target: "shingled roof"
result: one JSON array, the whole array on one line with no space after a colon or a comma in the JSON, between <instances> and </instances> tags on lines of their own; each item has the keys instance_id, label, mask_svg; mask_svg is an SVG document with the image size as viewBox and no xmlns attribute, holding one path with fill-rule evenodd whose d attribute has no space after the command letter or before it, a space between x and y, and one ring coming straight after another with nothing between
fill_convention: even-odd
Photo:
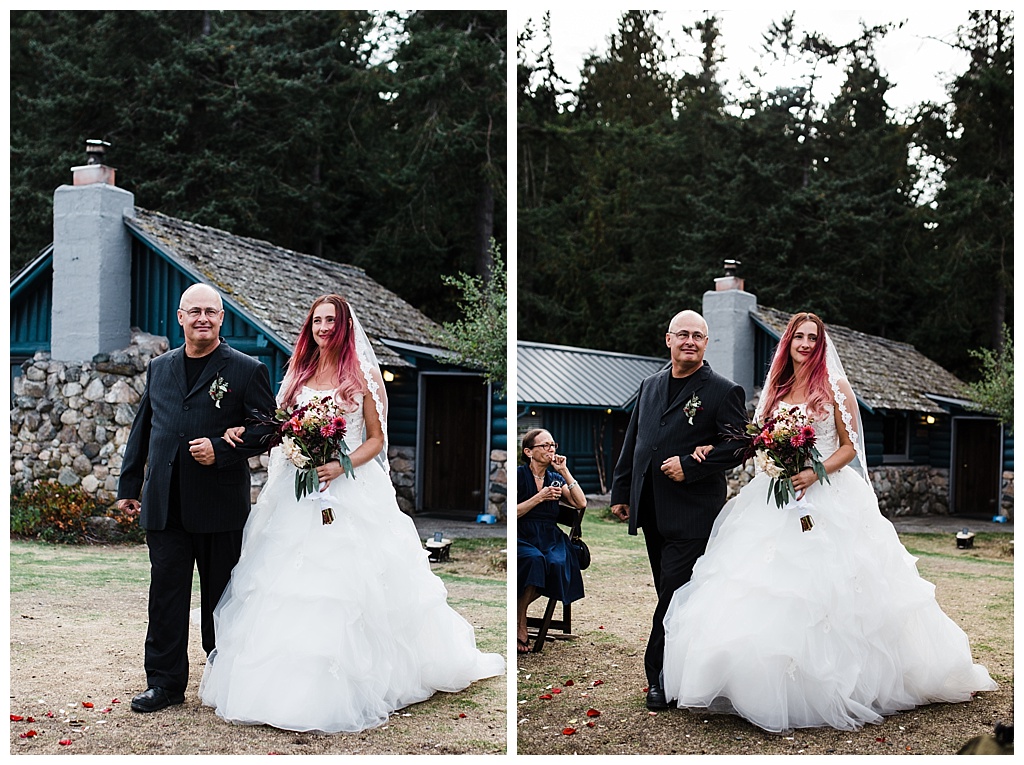
<instances>
[{"instance_id":1,"label":"shingled roof","mask_svg":"<svg viewBox=\"0 0 1024 765\"><path fill-rule=\"evenodd\" d=\"M517 345L517 400L523 404L613 408L624 408L634 397L642 380L666 367L669 362L665 359L566 346L520 341Z\"/></svg>"},{"instance_id":2,"label":"shingled roof","mask_svg":"<svg viewBox=\"0 0 1024 765\"><path fill-rule=\"evenodd\" d=\"M852 387L860 400L872 409L904 410L937 414L945 411L925 394L954 398L963 398L962 381L908 344L859 332L842 326L826 323L827 331L835 344ZM781 337L792 314L759 305L752 313L754 319L777 338Z\"/></svg>"},{"instance_id":3,"label":"shingled roof","mask_svg":"<svg viewBox=\"0 0 1024 765\"><path fill-rule=\"evenodd\" d=\"M336 292L349 301L366 332L382 366L410 366L404 359L380 341L386 339L437 347L431 338L438 325L413 306L369 277L361 268L282 248L264 241L244 237L136 207L133 216L125 219L128 225L163 254L200 275L277 335L289 348L293 347L312 300L321 293Z\"/></svg>"}]
</instances>

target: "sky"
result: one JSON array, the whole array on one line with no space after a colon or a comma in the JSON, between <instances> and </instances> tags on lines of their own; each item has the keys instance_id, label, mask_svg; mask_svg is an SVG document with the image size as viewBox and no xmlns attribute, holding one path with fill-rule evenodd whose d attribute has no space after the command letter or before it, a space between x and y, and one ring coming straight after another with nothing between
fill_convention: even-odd
<instances>
[{"instance_id":1,"label":"sky","mask_svg":"<svg viewBox=\"0 0 1024 765\"><path fill-rule=\"evenodd\" d=\"M868 25L905 22L901 28L890 33L876 51L880 66L892 86L887 95L888 104L899 113L905 113L922 101L945 101L945 83L966 67L967 56L948 45L954 40L957 27L966 23L968 11L934 5L924 10L911 9L846 11L817 9L796 11L795 20L798 28L822 33L835 43L846 42L856 36L862 19ZM721 40L726 60L719 73L726 81L726 92L736 96L740 91L739 72L755 79L754 70L758 64L767 64L765 75L756 81L765 89L801 83L799 71L762 58L760 50L761 36L773 21L780 21L789 10L746 9L713 11L720 19ZM575 86L579 80L579 70L587 53L606 53L608 35L615 29L622 11L599 4L551 10L553 51L557 72ZM703 17L704 11L695 10L666 11L657 29L663 38L673 38L684 53L692 48L683 48L686 38L680 28ZM818 100L824 101L842 85L842 69L829 67L822 75ZM517 29L528 18L533 18L539 31L544 9L527 8L514 12ZM696 71L696 59L681 62L690 71Z\"/></svg>"}]
</instances>

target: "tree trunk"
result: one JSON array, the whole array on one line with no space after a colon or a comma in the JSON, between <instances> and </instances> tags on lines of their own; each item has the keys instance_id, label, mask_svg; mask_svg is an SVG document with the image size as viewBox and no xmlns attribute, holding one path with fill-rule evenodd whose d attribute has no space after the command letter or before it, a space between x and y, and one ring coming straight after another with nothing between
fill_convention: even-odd
<instances>
[{"instance_id":1,"label":"tree trunk","mask_svg":"<svg viewBox=\"0 0 1024 765\"><path fill-rule=\"evenodd\" d=\"M474 239L475 273L489 282L493 267L493 255L490 248L490 244L494 233L494 189L488 181L484 180L481 185L480 192L477 199L474 224L475 234Z\"/></svg>"}]
</instances>

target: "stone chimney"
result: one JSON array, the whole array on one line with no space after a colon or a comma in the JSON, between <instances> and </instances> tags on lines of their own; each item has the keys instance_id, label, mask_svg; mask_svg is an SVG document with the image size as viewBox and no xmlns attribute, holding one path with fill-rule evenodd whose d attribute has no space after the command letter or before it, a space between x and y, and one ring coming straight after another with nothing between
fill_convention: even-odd
<instances>
[{"instance_id":1,"label":"stone chimney","mask_svg":"<svg viewBox=\"0 0 1024 765\"><path fill-rule=\"evenodd\" d=\"M715 290L704 292L702 304L703 315L709 326L709 342L705 357L715 371L743 386L748 401L752 398L754 390L754 348L755 328L750 313L757 308L756 297L743 290L744 280L737 276L739 261L728 259L724 261L726 275L715 279Z\"/></svg>"},{"instance_id":2,"label":"stone chimney","mask_svg":"<svg viewBox=\"0 0 1024 765\"><path fill-rule=\"evenodd\" d=\"M87 161L84 166L72 167L73 185L61 185L54 194L53 284L51 338L51 358L63 361L89 361L94 355L127 347L130 341L131 238L122 218L134 212L134 195L114 185L115 169L104 164L108 142L90 139L87 143Z\"/></svg>"}]
</instances>

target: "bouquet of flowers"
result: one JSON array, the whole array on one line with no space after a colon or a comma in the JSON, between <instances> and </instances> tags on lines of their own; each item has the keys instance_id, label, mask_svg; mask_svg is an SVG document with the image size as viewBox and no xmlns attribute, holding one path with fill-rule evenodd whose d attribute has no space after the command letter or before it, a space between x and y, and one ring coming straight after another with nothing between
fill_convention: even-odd
<instances>
[{"instance_id":1,"label":"bouquet of flowers","mask_svg":"<svg viewBox=\"0 0 1024 765\"><path fill-rule=\"evenodd\" d=\"M802 409L782 407L762 424L754 422L748 424L746 430L748 443L745 458L753 457L758 467L770 477L769 497L774 496L777 505L780 509L797 494L790 478L807 467L812 467L820 483L829 482L820 454L815 445L816 435L811 425L811 420ZM811 521L808 515L802 522L808 531Z\"/></svg>"},{"instance_id":2,"label":"bouquet of flowers","mask_svg":"<svg viewBox=\"0 0 1024 765\"><path fill-rule=\"evenodd\" d=\"M280 444L285 457L297 468L295 479L295 496L298 501L308 493L316 491L319 485L316 468L333 459L338 459L346 475L354 478L353 467L344 438L346 433L346 422L341 409L331 396L315 398L306 405L298 406L290 411L278 408L274 417L275 431L272 437L272 445ZM323 523L328 524L334 521L333 511L328 507L322 509Z\"/></svg>"}]
</instances>

